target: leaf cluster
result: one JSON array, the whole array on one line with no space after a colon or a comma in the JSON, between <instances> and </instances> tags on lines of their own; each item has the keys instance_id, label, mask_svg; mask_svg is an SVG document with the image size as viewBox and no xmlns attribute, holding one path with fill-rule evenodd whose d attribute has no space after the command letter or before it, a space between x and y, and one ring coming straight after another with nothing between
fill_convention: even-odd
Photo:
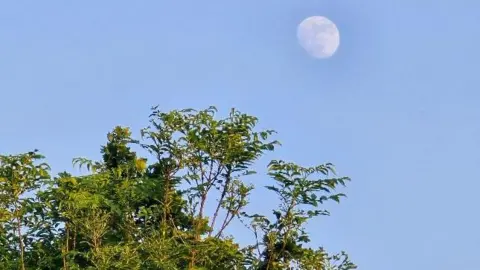
<instances>
[{"instance_id":1,"label":"leaf cluster","mask_svg":"<svg viewBox=\"0 0 480 270\"><path fill-rule=\"evenodd\" d=\"M249 176L255 174L254 167L259 158L280 146L279 142L270 138L276 133L272 130L257 130L257 118L232 109L226 117L218 119L215 106L199 111L191 109L163 112L154 106L149 117L149 125L140 131L140 139L134 139L129 128L117 126L107 134L106 144L101 147L102 160L96 161L81 157L73 160L74 166L87 169L87 174L76 176L64 171L53 178L49 173L50 169L38 151L15 155L0 155L0 269L166 269L266 269L347 270L356 268L345 252L330 256L323 248L313 249L307 245L311 241L304 224L316 217L330 214L320 206L330 200L338 202L346 195L335 191L351 180L346 177L336 177L333 165L327 164L311 167L304 167L291 162L276 160L269 162L267 176L270 182L265 189L278 197L279 204L270 217L257 213L246 213L255 186L245 181ZM240 246L237 241L240 236L229 235L231 223L247 220L254 240L250 245ZM140 157L133 147L146 150L148 157Z\"/></svg>"}]
</instances>

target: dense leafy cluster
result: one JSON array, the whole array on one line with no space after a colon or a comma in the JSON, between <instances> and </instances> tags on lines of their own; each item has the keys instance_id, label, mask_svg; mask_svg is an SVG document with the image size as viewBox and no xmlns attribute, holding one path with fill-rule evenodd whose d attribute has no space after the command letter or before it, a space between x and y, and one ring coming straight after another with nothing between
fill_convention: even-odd
<instances>
[{"instance_id":1,"label":"dense leafy cluster","mask_svg":"<svg viewBox=\"0 0 480 270\"><path fill-rule=\"evenodd\" d=\"M107 144L101 148L103 161L93 161L83 158L74 158L74 165L88 169L87 175L75 176L65 172L51 178L49 167L37 151L16 155L0 155L0 269L166 269L268 269L343 270L356 269L345 253L330 255L322 248L314 249L305 246L310 240L304 226L307 221L317 216L330 214L325 210L318 207L328 200L339 201L343 194L334 193L337 186L344 186L349 179L345 177L336 178L331 163L307 168L284 161L271 161L267 169L271 184L265 188L277 195L280 203L270 217L256 213L246 213L253 186L244 181L248 175L255 174L252 168L257 160L268 151L272 151L280 144L270 138L274 131L270 130L256 131L257 118L233 110L223 119L216 119L216 109L211 107L203 111L187 110L163 112L153 107L149 126L141 131L141 140L133 140L129 128L117 127L107 135ZM227 232L232 222L241 219L252 232L253 244L241 247ZM132 150L132 145L149 153L149 162Z\"/></svg>"}]
</instances>

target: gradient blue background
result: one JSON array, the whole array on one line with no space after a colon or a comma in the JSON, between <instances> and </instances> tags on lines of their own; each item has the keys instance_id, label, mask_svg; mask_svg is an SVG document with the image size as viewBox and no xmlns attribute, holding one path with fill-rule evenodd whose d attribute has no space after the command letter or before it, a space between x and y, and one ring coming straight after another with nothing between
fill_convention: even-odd
<instances>
[{"instance_id":1,"label":"gradient blue background","mask_svg":"<svg viewBox=\"0 0 480 270\"><path fill-rule=\"evenodd\" d=\"M433 270L478 270L480 262L480 227L478 191L480 187L480 123L479 92L480 2L471 0L419 1L346 0L136 1L104 1L1 1L0 7L0 153L16 153L38 148L47 156L55 171L72 170L71 158L78 156L99 158L99 146L105 142L105 134L117 124L131 126L134 131L146 125L150 106L158 104L165 110L216 105L224 114L231 106L259 117L261 126L276 129L284 146L274 156L310 165L329 161L335 163L340 174L351 176L353 181L347 190L349 198L338 206L332 206L332 216L310 224L315 245L323 245L330 251L347 250L362 270ZM333 58L321 61L310 58L298 45L295 32L297 23L310 15L324 15L336 23L341 32L341 47ZM262 194L252 201L260 211L267 211L274 204L272 196Z\"/></svg>"}]
</instances>

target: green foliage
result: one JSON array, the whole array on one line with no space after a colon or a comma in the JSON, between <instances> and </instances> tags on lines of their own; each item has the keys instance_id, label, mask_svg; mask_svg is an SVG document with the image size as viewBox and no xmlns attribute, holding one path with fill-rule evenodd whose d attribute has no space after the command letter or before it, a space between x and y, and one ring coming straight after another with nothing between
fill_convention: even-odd
<instances>
[{"instance_id":1,"label":"green foliage","mask_svg":"<svg viewBox=\"0 0 480 270\"><path fill-rule=\"evenodd\" d=\"M34 202L31 198L27 197L27 193L35 190L42 185L42 181L49 177L48 170L50 169L46 163L37 164L35 162L44 158L35 151L19 155L0 156L0 230L2 242L4 243L2 250L4 252L2 260L5 265L9 267L17 267L23 270L25 269L25 244L31 235L25 234L22 230L24 225L31 219L32 212L35 208Z\"/></svg>"},{"instance_id":2,"label":"green foliage","mask_svg":"<svg viewBox=\"0 0 480 270\"><path fill-rule=\"evenodd\" d=\"M232 109L227 117L218 119L216 107L198 111L190 109L163 112L153 107L149 126L141 130L141 140L134 140L129 128L117 126L107 136L107 144L101 147L102 161L94 161L84 158L75 158L72 163L89 171L85 176L74 176L66 172L52 178L47 164L39 162L44 158L35 151L19 155L0 155L0 269L166 269L271 269L340 270L357 269L344 252L330 256L323 248L313 249L307 246L311 239L304 225L313 218L330 214L321 207L325 201L339 201L345 195L336 191L350 180L346 177L336 177L332 163L311 167L303 167L294 163L274 160L267 166L271 184L265 187L279 198L279 204L270 217L257 213L251 214L245 213L254 186L245 182L246 178L256 173L253 169L255 162L267 152L275 150L281 143L270 138L276 133L272 130L257 130L257 118ZM236 237L226 236L233 221L249 219L254 243L243 247L236 243ZM133 146L145 149L150 155L150 162L133 151ZM206 209L207 202L215 203L213 209Z\"/></svg>"}]
</instances>

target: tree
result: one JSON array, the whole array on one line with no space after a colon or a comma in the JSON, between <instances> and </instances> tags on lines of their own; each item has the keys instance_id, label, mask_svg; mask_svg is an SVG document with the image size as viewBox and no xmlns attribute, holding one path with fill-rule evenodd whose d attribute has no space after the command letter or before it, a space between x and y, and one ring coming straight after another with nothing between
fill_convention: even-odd
<instances>
[{"instance_id":1,"label":"tree","mask_svg":"<svg viewBox=\"0 0 480 270\"><path fill-rule=\"evenodd\" d=\"M218 119L216 107L198 111L190 109L163 112L154 106L149 118L149 126L141 130L139 140L133 139L129 128L117 126L107 134L107 143L101 147L102 161L94 161L84 158L75 158L73 163L88 170L85 176L73 176L65 171L52 179L48 174L48 165L35 163L43 158L36 151L16 156L0 156L0 269L7 269L253 269L270 269L341 270L357 269L344 252L330 256L322 247L314 249L308 246L310 239L304 225L309 219L330 214L327 210L320 208L324 202L331 200L339 202L345 194L334 192L337 188L345 186L350 179L346 177L336 177L333 165L328 163L312 167L304 167L291 162L275 160L268 165L268 175L272 183L265 188L277 195L280 205L270 215L246 212L254 185L246 183L247 177L254 174L255 162L267 152L275 150L281 144L272 138L274 130L257 130L257 118L232 109L226 117ZM241 247L234 236L228 236L229 226L237 220L250 220L250 228L255 240L251 245ZM151 162L135 153L132 148L142 148L148 152Z\"/></svg>"},{"instance_id":2,"label":"tree","mask_svg":"<svg viewBox=\"0 0 480 270\"><path fill-rule=\"evenodd\" d=\"M10 267L14 267L13 265L19 265L20 269L25 270L25 243L27 235L22 232L22 226L26 224L26 216L33 214L28 211L32 206L33 200L25 195L28 192L33 191L41 185L41 181L47 178L49 167L44 163L37 165L36 161L44 158L40 155L36 151L18 155L0 156L0 231L4 234L2 238L5 242L3 252L5 252L3 262ZM8 263L9 258L13 261Z\"/></svg>"}]
</instances>

